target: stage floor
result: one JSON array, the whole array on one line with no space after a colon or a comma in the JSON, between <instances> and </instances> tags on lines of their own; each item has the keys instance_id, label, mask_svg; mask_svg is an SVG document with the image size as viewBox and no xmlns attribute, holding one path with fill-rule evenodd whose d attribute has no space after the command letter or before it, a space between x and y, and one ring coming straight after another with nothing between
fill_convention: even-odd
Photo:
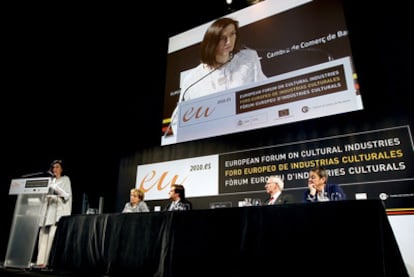
<instances>
[{"instance_id":1,"label":"stage floor","mask_svg":"<svg viewBox=\"0 0 414 277\"><path fill-rule=\"evenodd\" d=\"M3 263L1 263L0 268L0 276L4 277L19 276L21 277L26 276L48 277L60 277L60 276L64 277L77 276L79 277L80 275L79 273L48 270L37 270L25 269L9 268L5 268L3 267ZM88 273L88 277L104 277L107 275L97 275L95 276Z\"/></svg>"}]
</instances>

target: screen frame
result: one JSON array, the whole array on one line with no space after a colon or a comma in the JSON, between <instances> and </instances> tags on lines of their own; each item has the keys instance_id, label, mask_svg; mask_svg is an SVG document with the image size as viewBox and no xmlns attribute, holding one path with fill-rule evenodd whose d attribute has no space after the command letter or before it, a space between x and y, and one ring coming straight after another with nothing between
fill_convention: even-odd
<instances>
[{"instance_id":1,"label":"screen frame","mask_svg":"<svg viewBox=\"0 0 414 277\"><path fill-rule=\"evenodd\" d=\"M253 129L272 127L282 124L359 110L363 109L362 101L353 63L352 53L342 4L341 0L327 1L316 0L312 1L290 1L268 0L256 4L225 16L238 20L242 39L247 42L247 47L258 51L262 64L263 70L268 77L274 78L299 71L312 66L342 58L349 58L350 63L346 70L352 70L353 85L348 89L352 91L352 107L345 107L337 106L334 111L329 111L325 114L319 110L317 114L309 116L298 116L292 120L276 120L272 123L251 128L225 130L218 132L207 132L203 134L196 134L193 138L187 137L168 137L167 132L176 116L180 121L182 114L174 114L180 107L180 86L184 73L199 65L199 45L206 30L216 19L177 35L170 37L168 47L166 84L161 139L161 146L166 145L246 131ZM319 61L311 61L311 57L321 56ZM315 12L322 13L317 19L313 16ZM293 33L290 28L302 30ZM305 103L301 106L305 108L310 105ZM280 28L280 26L290 26L287 28ZM332 105L332 101L324 104ZM229 92L225 90L216 93ZM347 84L351 80L346 80Z\"/></svg>"}]
</instances>

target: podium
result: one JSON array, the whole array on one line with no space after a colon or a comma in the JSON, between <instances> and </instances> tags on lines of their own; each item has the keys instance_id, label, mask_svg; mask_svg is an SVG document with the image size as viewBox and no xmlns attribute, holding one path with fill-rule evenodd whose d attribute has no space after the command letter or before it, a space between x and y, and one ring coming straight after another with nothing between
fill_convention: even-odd
<instances>
[{"instance_id":1,"label":"podium","mask_svg":"<svg viewBox=\"0 0 414 277\"><path fill-rule=\"evenodd\" d=\"M35 178L29 178L13 179L10 186L9 195L17 195L16 203L9 238L4 264L4 267L25 268L30 268L34 249L37 241L40 220L43 218L43 205L47 195L51 181L51 177L37 177Z\"/></svg>"}]
</instances>

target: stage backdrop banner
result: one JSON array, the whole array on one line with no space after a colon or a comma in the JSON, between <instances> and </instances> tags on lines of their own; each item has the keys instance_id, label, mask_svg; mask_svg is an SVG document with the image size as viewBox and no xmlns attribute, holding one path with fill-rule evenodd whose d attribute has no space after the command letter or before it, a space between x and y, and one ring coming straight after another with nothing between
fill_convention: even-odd
<instances>
[{"instance_id":1,"label":"stage backdrop banner","mask_svg":"<svg viewBox=\"0 0 414 277\"><path fill-rule=\"evenodd\" d=\"M139 165L137 169L137 176L136 187L141 188L145 193L145 199L150 200L167 199L171 184L181 184L185 186L186 197L192 197L218 195L218 155L205 156L171 161L143 165Z\"/></svg>"},{"instance_id":2,"label":"stage backdrop banner","mask_svg":"<svg viewBox=\"0 0 414 277\"><path fill-rule=\"evenodd\" d=\"M307 186L308 172L313 167L319 165L326 167L329 172L329 182L339 184L353 192L358 190L365 191L384 191L384 199L390 196L414 198L414 190L410 185L414 180L414 150L411 133L409 126L397 126L397 127L354 133L252 149L215 155L143 165L138 166L136 186L142 188L146 193L146 199L151 200L165 199L168 195L169 187L172 183L179 183L185 185L187 197L192 197L263 192L267 177L271 175L280 175L285 182L285 190L304 190ZM382 190L385 185L394 187L388 190Z\"/></svg>"},{"instance_id":3,"label":"stage backdrop banner","mask_svg":"<svg viewBox=\"0 0 414 277\"><path fill-rule=\"evenodd\" d=\"M365 184L401 180L414 180L414 156L412 140L408 126L398 127L357 133L353 133L331 137L292 143L225 154L220 155L220 183L219 194L252 191L263 191L265 182L265 177L271 175L280 175L285 182L285 189L298 188L307 188L308 171L313 167L319 165L326 167L329 171L330 182L340 184L344 186Z\"/></svg>"}]
</instances>

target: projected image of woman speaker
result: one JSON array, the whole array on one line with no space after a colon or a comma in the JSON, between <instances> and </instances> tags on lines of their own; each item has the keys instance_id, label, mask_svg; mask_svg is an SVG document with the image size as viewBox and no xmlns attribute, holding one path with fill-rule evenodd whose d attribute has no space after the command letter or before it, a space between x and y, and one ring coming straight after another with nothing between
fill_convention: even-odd
<instances>
[{"instance_id":1,"label":"projected image of woman speaker","mask_svg":"<svg viewBox=\"0 0 414 277\"><path fill-rule=\"evenodd\" d=\"M190 71L183 80L179 100L180 102L208 95L217 92L241 86L247 84L263 80L267 78L263 72L258 54L255 50L246 48L240 49L239 44L239 32L238 21L231 18L220 18L210 25L204 35L201 45L200 59L201 63ZM172 118L171 128L168 128L168 132L176 133L177 115L177 109L175 109Z\"/></svg>"}]
</instances>

